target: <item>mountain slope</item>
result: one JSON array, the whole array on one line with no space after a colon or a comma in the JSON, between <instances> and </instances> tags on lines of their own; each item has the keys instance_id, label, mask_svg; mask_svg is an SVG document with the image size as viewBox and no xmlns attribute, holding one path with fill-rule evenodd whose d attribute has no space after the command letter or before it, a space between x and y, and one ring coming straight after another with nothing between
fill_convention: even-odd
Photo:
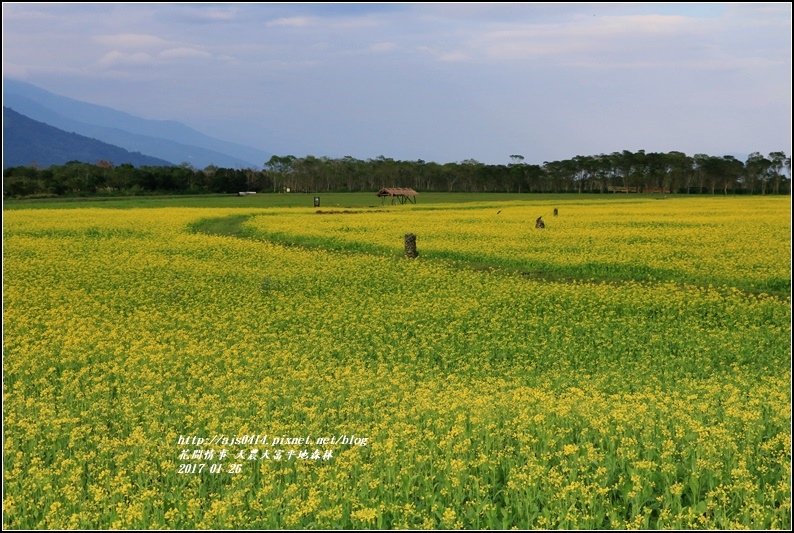
<instances>
[{"instance_id":1,"label":"mountain slope","mask_svg":"<svg viewBox=\"0 0 794 533\"><path fill-rule=\"evenodd\" d=\"M45 167L74 160L92 163L102 160L110 161L116 165L127 163L137 166L173 166L167 161L138 153L132 153L122 148L74 133L70 133L41 122L36 121L9 108L3 106L3 167L28 166L35 162L38 166Z\"/></svg>"},{"instance_id":2,"label":"mountain slope","mask_svg":"<svg viewBox=\"0 0 794 533\"><path fill-rule=\"evenodd\" d=\"M34 119L68 130L116 144L130 150L142 151L178 163L186 161L199 168L212 164L224 167L260 167L271 155L265 151L213 138L177 122L145 119L107 107L88 103L54 94L33 85L16 80L4 79L4 104Z\"/></svg>"}]
</instances>

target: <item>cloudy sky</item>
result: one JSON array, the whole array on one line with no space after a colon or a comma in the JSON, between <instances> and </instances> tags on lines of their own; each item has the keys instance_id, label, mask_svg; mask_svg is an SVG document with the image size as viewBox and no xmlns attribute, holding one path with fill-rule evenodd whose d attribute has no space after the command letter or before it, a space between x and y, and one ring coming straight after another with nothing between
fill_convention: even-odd
<instances>
[{"instance_id":1,"label":"cloudy sky","mask_svg":"<svg viewBox=\"0 0 794 533\"><path fill-rule=\"evenodd\" d=\"M208 134L280 154L399 158L449 162L471 158L490 163L507 163L511 153L535 162L622 150L679 151L717 155L791 149L791 4L374 4L3 4L3 74L69 97L104 105L148 118L178 120Z\"/></svg>"}]
</instances>

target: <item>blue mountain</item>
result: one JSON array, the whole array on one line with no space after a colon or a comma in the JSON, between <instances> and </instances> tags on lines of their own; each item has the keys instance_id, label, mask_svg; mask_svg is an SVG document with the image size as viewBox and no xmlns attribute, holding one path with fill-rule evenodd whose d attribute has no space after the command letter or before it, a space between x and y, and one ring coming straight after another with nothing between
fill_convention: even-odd
<instances>
[{"instance_id":1,"label":"blue mountain","mask_svg":"<svg viewBox=\"0 0 794 533\"><path fill-rule=\"evenodd\" d=\"M101 160L109 161L116 165L127 163L137 166L172 166L168 161L125 150L125 149L74 133L67 132L44 123L36 121L9 108L3 106L3 168L36 165L40 167L63 164L74 160L94 164Z\"/></svg>"},{"instance_id":2,"label":"blue mountain","mask_svg":"<svg viewBox=\"0 0 794 533\"><path fill-rule=\"evenodd\" d=\"M4 104L29 117L56 127L117 145L128 150L142 152L178 164L187 162L197 168L203 168L212 164L220 167L241 168L259 168L272 154L264 151L211 137L175 121L145 119L107 107L84 102L55 94L28 83L11 79L3 79Z\"/></svg>"}]
</instances>

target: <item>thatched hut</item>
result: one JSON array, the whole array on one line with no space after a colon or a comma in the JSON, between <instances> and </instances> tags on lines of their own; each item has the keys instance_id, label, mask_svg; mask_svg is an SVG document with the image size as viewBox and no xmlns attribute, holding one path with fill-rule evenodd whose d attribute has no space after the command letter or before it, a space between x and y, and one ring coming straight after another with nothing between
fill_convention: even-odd
<instances>
[{"instance_id":1,"label":"thatched hut","mask_svg":"<svg viewBox=\"0 0 794 533\"><path fill-rule=\"evenodd\" d=\"M419 194L414 190L410 188L382 188L377 194L377 196L382 198L382 204L388 196L392 199L390 203L394 204L397 202L404 204L408 202L416 204L416 196Z\"/></svg>"}]
</instances>

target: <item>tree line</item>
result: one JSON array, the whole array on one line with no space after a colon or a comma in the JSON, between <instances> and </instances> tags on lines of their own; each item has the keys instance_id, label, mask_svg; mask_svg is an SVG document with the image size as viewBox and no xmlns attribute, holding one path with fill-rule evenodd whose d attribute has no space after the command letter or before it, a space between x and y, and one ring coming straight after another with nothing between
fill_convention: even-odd
<instances>
[{"instance_id":1,"label":"tree line","mask_svg":"<svg viewBox=\"0 0 794 533\"><path fill-rule=\"evenodd\" d=\"M451 163L394 160L383 156L362 160L347 156L343 158L272 156L261 170L220 168L215 166L197 169L188 164L165 167L114 165L107 160L91 164L75 161L43 169L34 167L13 167L4 170L4 195L12 197L111 194L176 193L234 193L242 191L271 192L341 192L374 191L384 187L410 187L419 191L440 192L509 192L566 193L651 192L729 194L790 194L791 159L783 152L753 153L743 162L732 156L689 155L675 151L665 153L624 151L535 164L526 164L522 155L512 154L508 164L485 164L472 159Z\"/></svg>"}]
</instances>

